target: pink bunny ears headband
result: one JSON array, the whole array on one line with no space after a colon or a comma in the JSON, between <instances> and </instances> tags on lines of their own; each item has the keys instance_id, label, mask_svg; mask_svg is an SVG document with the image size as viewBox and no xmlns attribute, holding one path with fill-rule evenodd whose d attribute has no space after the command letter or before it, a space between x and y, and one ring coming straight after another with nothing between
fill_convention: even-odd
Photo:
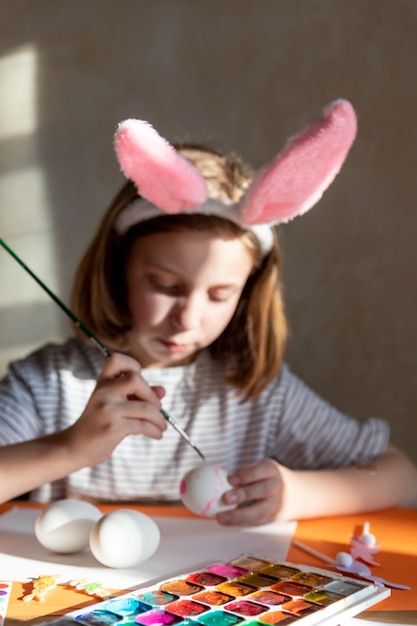
<instances>
[{"instance_id":1,"label":"pink bunny ears headband","mask_svg":"<svg viewBox=\"0 0 417 626\"><path fill-rule=\"evenodd\" d=\"M115 231L122 236L135 224L164 214L195 213L216 215L236 223L242 228L252 230L260 241L264 255L271 250L273 242L272 227L303 214L316 204L339 172L355 139L357 127L356 113L348 100L340 99L329 104L319 117L298 134L290 138L284 148L271 163L259 171L239 202L235 203L209 198L205 179L194 165L183 157L145 121L129 119L119 123L115 136L115 149L120 167L125 176L135 183L140 197L122 210L115 223Z\"/></svg>"}]
</instances>

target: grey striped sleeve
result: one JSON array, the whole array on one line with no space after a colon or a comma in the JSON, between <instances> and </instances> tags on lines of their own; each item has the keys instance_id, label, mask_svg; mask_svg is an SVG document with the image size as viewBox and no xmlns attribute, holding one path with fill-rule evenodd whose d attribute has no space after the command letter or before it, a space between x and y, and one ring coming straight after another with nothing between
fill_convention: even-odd
<instances>
[{"instance_id":1,"label":"grey striped sleeve","mask_svg":"<svg viewBox=\"0 0 417 626\"><path fill-rule=\"evenodd\" d=\"M389 442L389 426L387 421L379 418L355 419L342 413L320 397L285 366L282 372L282 395L281 417L276 435L277 459L288 467L303 469L318 469L344 466L365 461L382 453Z\"/></svg>"}]
</instances>

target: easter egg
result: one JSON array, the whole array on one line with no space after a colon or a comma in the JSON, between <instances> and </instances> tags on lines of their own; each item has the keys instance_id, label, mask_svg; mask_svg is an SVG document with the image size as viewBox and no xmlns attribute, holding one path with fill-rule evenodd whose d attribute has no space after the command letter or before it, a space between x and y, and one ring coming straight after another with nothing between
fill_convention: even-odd
<instances>
[{"instance_id":1,"label":"easter egg","mask_svg":"<svg viewBox=\"0 0 417 626\"><path fill-rule=\"evenodd\" d=\"M155 521L148 516L136 510L124 509L117 509L101 517L92 528L89 541L91 551L97 560L108 567L117 568L129 568L149 558L158 548L160 541L160 531Z\"/></svg>"},{"instance_id":2,"label":"easter egg","mask_svg":"<svg viewBox=\"0 0 417 626\"><path fill-rule=\"evenodd\" d=\"M81 500L73 499L63 499L52 503L38 514L36 519L34 529L36 538L42 546L51 551L59 553L74 553L83 550L88 547L90 532L96 522L102 515L101 511L96 507L90 503Z\"/></svg>"},{"instance_id":3,"label":"easter egg","mask_svg":"<svg viewBox=\"0 0 417 626\"><path fill-rule=\"evenodd\" d=\"M227 479L227 472L218 465L203 464L187 472L183 478L180 485L180 497L184 505L191 511L203 517L212 517L221 511L235 508L235 505L226 505L221 502L221 498L224 493L232 488Z\"/></svg>"}]
</instances>

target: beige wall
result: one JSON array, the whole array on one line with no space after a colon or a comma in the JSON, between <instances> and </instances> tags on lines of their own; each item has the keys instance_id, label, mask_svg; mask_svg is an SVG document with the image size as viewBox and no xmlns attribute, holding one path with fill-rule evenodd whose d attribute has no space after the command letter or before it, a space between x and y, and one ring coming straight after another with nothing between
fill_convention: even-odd
<instances>
[{"instance_id":1,"label":"beige wall","mask_svg":"<svg viewBox=\"0 0 417 626\"><path fill-rule=\"evenodd\" d=\"M382 415L391 421L394 439L417 460L417 414L416 251L417 78L417 2L411 0L1 0L0 11L0 234L65 302L72 272L104 209L122 181L112 150L112 134L117 122L128 117L146 118L170 139L206 140L220 147L234 148L258 166L278 152L287 136L335 97L351 99L359 116L359 135L343 171L314 211L281 229L287 308L293 332L286 360L311 386L343 410L359 416ZM2 372L8 359L48 340L64 337L68 330L67 319L5 251L0 250L0 363Z\"/></svg>"}]
</instances>

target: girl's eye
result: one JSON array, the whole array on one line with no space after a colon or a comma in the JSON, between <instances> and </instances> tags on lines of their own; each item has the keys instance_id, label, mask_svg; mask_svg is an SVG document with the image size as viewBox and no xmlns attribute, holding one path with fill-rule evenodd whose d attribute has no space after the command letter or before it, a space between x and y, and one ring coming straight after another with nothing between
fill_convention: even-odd
<instances>
[{"instance_id":1,"label":"girl's eye","mask_svg":"<svg viewBox=\"0 0 417 626\"><path fill-rule=\"evenodd\" d=\"M161 280L156 278L152 278L151 281L154 288L155 289L161 292L171 294L176 294L180 292L180 287L179 285L175 283L165 282Z\"/></svg>"},{"instance_id":2,"label":"girl's eye","mask_svg":"<svg viewBox=\"0 0 417 626\"><path fill-rule=\"evenodd\" d=\"M213 302L219 302L217 303L226 302L228 299L228 297L224 296L220 296L212 295L211 294L210 299Z\"/></svg>"},{"instance_id":3,"label":"girl's eye","mask_svg":"<svg viewBox=\"0 0 417 626\"><path fill-rule=\"evenodd\" d=\"M162 284L156 284L155 286L160 290L165 292L172 293L176 292L179 290L178 286L174 285Z\"/></svg>"},{"instance_id":4,"label":"girl's eye","mask_svg":"<svg viewBox=\"0 0 417 626\"><path fill-rule=\"evenodd\" d=\"M232 291L228 289L229 290L224 290L210 294L210 300L214 302L227 302L233 296L233 292Z\"/></svg>"}]
</instances>

